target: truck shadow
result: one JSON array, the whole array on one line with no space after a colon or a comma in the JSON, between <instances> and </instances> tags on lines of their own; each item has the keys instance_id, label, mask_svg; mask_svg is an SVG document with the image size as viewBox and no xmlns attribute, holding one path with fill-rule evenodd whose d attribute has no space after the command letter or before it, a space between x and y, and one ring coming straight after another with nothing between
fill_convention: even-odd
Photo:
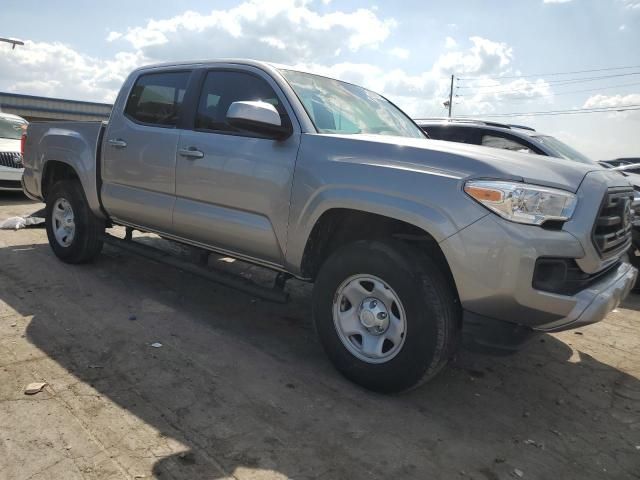
<instances>
[{"instance_id":1,"label":"truck shadow","mask_svg":"<svg viewBox=\"0 0 640 480\"><path fill-rule=\"evenodd\" d=\"M599 478L604 468L612 478L637 478L637 453L633 445L640 445L640 382L634 377L547 334L515 356L494 358L464 351L434 382L397 397L376 395L350 384L333 371L316 341L310 321L309 286L291 283L292 302L288 305L269 304L167 267L107 248L96 264L72 267L58 262L44 244L0 248L1 299L22 315L33 315L27 328L27 340L80 381L156 430L160 439L173 439L185 448L158 454L152 469L155 477L181 479L220 478L263 470L293 478L506 478L516 467L536 478ZM122 442L110 453L132 461L160 447ZM631 362L631 352L615 358L618 363ZM575 339L583 343L591 333L587 329ZM97 408L88 401L77 408ZM158 340L163 348L148 346Z\"/></svg>"}]
</instances>

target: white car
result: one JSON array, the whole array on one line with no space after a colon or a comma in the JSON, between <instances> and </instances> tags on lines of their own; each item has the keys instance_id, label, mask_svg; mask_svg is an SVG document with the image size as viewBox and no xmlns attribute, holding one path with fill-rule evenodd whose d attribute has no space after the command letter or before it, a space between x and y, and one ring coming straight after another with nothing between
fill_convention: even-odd
<instances>
[{"instance_id":1,"label":"white car","mask_svg":"<svg viewBox=\"0 0 640 480\"><path fill-rule=\"evenodd\" d=\"M26 130L28 122L19 116L0 112L0 190L11 190L22 191L21 180L23 170L23 166L21 148L21 141L22 135Z\"/></svg>"}]
</instances>

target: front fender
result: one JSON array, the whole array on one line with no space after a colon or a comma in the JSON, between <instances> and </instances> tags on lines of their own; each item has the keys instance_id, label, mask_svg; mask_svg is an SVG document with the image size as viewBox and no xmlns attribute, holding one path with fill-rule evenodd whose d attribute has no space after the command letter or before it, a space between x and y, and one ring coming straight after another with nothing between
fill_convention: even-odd
<instances>
[{"instance_id":1,"label":"front fender","mask_svg":"<svg viewBox=\"0 0 640 480\"><path fill-rule=\"evenodd\" d=\"M315 193L304 206L297 216L295 221L290 224L289 231L289 239L286 258L287 262L287 269L300 275L303 255L309 238L315 225L322 215L331 209L345 209L375 214L395 219L412 225L419 228L429 234L439 243L463 228L454 221L445 209L384 192L375 192L370 190L345 186L325 187ZM478 211L478 219L487 212Z\"/></svg>"}]
</instances>

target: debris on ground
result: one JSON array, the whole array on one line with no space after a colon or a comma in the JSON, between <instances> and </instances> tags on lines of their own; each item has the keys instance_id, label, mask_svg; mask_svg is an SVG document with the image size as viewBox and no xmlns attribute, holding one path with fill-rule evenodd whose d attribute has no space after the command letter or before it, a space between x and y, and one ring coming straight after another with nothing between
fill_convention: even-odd
<instances>
[{"instance_id":1,"label":"debris on ground","mask_svg":"<svg viewBox=\"0 0 640 480\"><path fill-rule=\"evenodd\" d=\"M42 389L48 384L45 382L33 382L35 383L31 383L24 389L24 394L29 395L33 395L38 393L42 391Z\"/></svg>"},{"instance_id":2,"label":"debris on ground","mask_svg":"<svg viewBox=\"0 0 640 480\"><path fill-rule=\"evenodd\" d=\"M1 222L0 223L0 229L12 230L16 230L25 228L30 227L37 227L44 226L45 222L44 213L44 209L43 209L26 216L22 217L16 216L8 218Z\"/></svg>"},{"instance_id":3,"label":"debris on ground","mask_svg":"<svg viewBox=\"0 0 640 480\"><path fill-rule=\"evenodd\" d=\"M94 364L90 364L92 365L88 365L88 368L93 369L103 369L104 367L105 366Z\"/></svg>"},{"instance_id":4,"label":"debris on ground","mask_svg":"<svg viewBox=\"0 0 640 480\"><path fill-rule=\"evenodd\" d=\"M523 478L524 476L524 472L521 470L516 468L516 469L513 470L513 475L518 478Z\"/></svg>"},{"instance_id":5,"label":"debris on ground","mask_svg":"<svg viewBox=\"0 0 640 480\"><path fill-rule=\"evenodd\" d=\"M161 348L163 345L159 342L155 342L150 345L150 346L156 348Z\"/></svg>"},{"instance_id":6,"label":"debris on ground","mask_svg":"<svg viewBox=\"0 0 640 480\"><path fill-rule=\"evenodd\" d=\"M128 318L128 320L133 321L137 320L137 316L133 314L131 314Z\"/></svg>"},{"instance_id":7,"label":"debris on ground","mask_svg":"<svg viewBox=\"0 0 640 480\"><path fill-rule=\"evenodd\" d=\"M544 444L531 439L528 439L523 442L523 443L527 445L531 445L537 447L535 448L539 448L543 449L544 448Z\"/></svg>"}]
</instances>

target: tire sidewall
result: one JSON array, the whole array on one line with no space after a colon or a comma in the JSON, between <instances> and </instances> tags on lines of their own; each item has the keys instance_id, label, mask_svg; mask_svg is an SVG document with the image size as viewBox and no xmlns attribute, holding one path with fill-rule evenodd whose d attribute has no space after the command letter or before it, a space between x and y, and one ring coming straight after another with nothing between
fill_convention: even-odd
<instances>
[{"instance_id":1,"label":"tire sidewall","mask_svg":"<svg viewBox=\"0 0 640 480\"><path fill-rule=\"evenodd\" d=\"M55 184L47 196L46 211L46 230L49 243L57 257L63 260L73 262L81 256L84 250L84 244L86 241L88 221L86 204L82 193L76 184L72 181L62 181ZM65 199L70 205L74 215L75 230L73 239L70 245L66 247L59 244L54 234L53 207L59 199Z\"/></svg>"},{"instance_id":2,"label":"tire sidewall","mask_svg":"<svg viewBox=\"0 0 640 480\"><path fill-rule=\"evenodd\" d=\"M377 391L398 391L406 389L419 381L439 360L443 343L443 315L438 301L425 301L423 283L428 280L428 274L418 267L419 259L411 256L405 246L405 252L386 243L362 241L345 247L334 254L325 262L314 286L313 314L318 335L329 357L343 374L357 383ZM387 362L374 364L358 359L345 347L336 329L333 317L333 305L339 285L349 277L358 274L366 274L378 277L396 292L404 308L406 317L406 336L401 350Z\"/></svg>"}]
</instances>

